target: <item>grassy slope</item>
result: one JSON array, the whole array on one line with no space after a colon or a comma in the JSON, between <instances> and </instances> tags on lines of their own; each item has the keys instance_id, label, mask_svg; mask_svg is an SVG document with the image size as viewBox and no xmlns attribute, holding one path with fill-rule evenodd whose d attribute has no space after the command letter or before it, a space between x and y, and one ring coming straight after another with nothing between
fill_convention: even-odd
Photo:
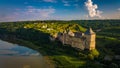
<instances>
[{"instance_id":1,"label":"grassy slope","mask_svg":"<svg viewBox=\"0 0 120 68\"><path fill-rule=\"evenodd\" d=\"M63 67L68 68L72 67L76 68L77 66L77 68L82 66L86 66L85 65L88 61L86 60L87 58L83 56L83 57L78 56L77 54L78 52L72 48L70 47L65 46L67 47L65 47L61 44L58 42L59 43L53 42L51 42L47 44L47 43L41 45L42 38L41 40L31 40L35 38L28 38L30 34L30 37L34 36L34 34L36 38L37 34L34 32L38 31L42 32L51 34L52 35L58 32L62 32L66 29L67 30L78 31L84 32L87 29L82 28L81 26L77 24L67 23L23 23L25 24L17 23L19 24L15 23L5 23L4 25L4 23L0 25L1 27L1 31L5 32L6 33L5 36L7 36L7 40L9 37L9 41L13 40L13 37L11 40L10 36L11 37L17 34L13 34L18 32L17 36L22 39L20 39L16 41L13 42L15 42L20 43L18 44L23 43L23 45L30 47L34 49L37 49L41 53L46 56L48 56L53 60L56 65L56 67ZM43 26L46 26L47 24L47 27L43 28ZM39 35L37 36L40 36L39 32L38 33ZM52 30L47 30L50 29ZM15 37L14 39L16 40ZM33 32L33 36L32 34ZM7 26L8 25L10 26ZM4 33L3 34L4 36ZM45 42L45 39L44 40Z\"/></svg>"},{"instance_id":2,"label":"grassy slope","mask_svg":"<svg viewBox=\"0 0 120 68\"><path fill-rule=\"evenodd\" d=\"M62 23L47 23L47 27L46 28L42 28L42 26L46 26L46 23L41 23L43 24L39 23L37 24L36 22L33 26L33 24L28 24L23 27L28 28L33 28L37 30L44 31L42 32L48 33L52 35L58 32L63 32L66 28L66 30L70 30L69 29L73 31L79 31L83 32L87 29L85 29L79 25L78 24L74 24ZM62 50L62 52L60 48L57 48L57 50L53 50L57 52L53 52L61 55L54 55L49 57L54 60L54 62L57 66L58 67L62 67L69 68L67 67L72 68L74 67L75 68L77 67L77 68L84 65L86 62L86 60L81 60L77 57L71 54L71 55L65 53L66 50ZM46 29L50 29L48 28L53 29L49 31L49 30ZM47 50L46 52L48 53Z\"/></svg>"}]
</instances>

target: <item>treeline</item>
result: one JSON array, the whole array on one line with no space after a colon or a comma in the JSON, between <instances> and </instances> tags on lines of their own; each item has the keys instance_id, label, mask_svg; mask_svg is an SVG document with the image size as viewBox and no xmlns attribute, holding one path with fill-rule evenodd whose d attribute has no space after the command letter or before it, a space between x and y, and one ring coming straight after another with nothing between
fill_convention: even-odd
<instances>
[{"instance_id":1,"label":"treeline","mask_svg":"<svg viewBox=\"0 0 120 68\"><path fill-rule=\"evenodd\" d=\"M14 22L14 24L17 23L16 25L23 25L23 24L28 24L28 23L58 23L58 24L61 24L62 23L62 24L69 23L70 24L70 23L74 23L74 24L77 23L77 24L80 24L82 26L86 28L92 27L94 29L106 28L106 27L117 27L118 26L119 27L120 26L120 20L70 20L70 21L62 21L62 20L45 20L45 21L18 21L18 22ZM13 22L8 22L8 23L12 24ZM7 22L4 22L4 23L7 23ZM2 22L1 23L2 23ZM18 24L19 23L19 24ZM22 23L22 24L21 23ZM8 25L9 25L9 24Z\"/></svg>"},{"instance_id":2,"label":"treeline","mask_svg":"<svg viewBox=\"0 0 120 68\"><path fill-rule=\"evenodd\" d=\"M119 27L120 25L120 20L74 20L71 22L75 22L79 24L84 27L88 28L91 27L96 30L97 29L99 29L109 27Z\"/></svg>"}]
</instances>

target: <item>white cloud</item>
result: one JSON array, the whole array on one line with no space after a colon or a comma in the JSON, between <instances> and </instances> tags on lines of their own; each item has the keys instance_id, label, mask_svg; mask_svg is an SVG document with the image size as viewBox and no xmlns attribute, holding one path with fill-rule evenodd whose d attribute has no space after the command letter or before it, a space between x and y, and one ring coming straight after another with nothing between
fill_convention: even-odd
<instances>
[{"instance_id":1,"label":"white cloud","mask_svg":"<svg viewBox=\"0 0 120 68\"><path fill-rule=\"evenodd\" d=\"M55 3L57 1L55 0L43 0L44 2L48 2Z\"/></svg>"},{"instance_id":2,"label":"white cloud","mask_svg":"<svg viewBox=\"0 0 120 68\"><path fill-rule=\"evenodd\" d=\"M64 3L68 3L68 1L64 0L61 1Z\"/></svg>"},{"instance_id":3,"label":"white cloud","mask_svg":"<svg viewBox=\"0 0 120 68\"><path fill-rule=\"evenodd\" d=\"M85 2L85 6L86 6L90 17L101 17L101 15L102 11L97 10L98 8L97 4L93 4L92 0L87 0L89 1Z\"/></svg>"},{"instance_id":4,"label":"white cloud","mask_svg":"<svg viewBox=\"0 0 120 68\"><path fill-rule=\"evenodd\" d=\"M70 6L70 4L66 3L65 2L64 6Z\"/></svg>"},{"instance_id":5,"label":"white cloud","mask_svg":"<svg viewBox=\"0 0 120 68\"><path fill-rule=\"evenodd\" d=\"M53 15L56 11L57 10L51 7L45 8L36 8L32 6L28 6L24 9L18 9L20 10L16 9L16 11L15 11L10 14L3 17L0 17L0 21L15 21L28 20L46 20L51 18L52 15L53 17Z\"/></svg>"},{"instance_id":6,"label":"white cloud","mask_svg":"<svg viewBox=\"0 0 120 68\"><path fill-rule=\"evenodd\" d=\"M33 17L47 18L48 17L52 14L55 13L55 9L50 7L48 8L34 8L33 6L29 6L25 9L23 9L25 10L17 13L21 15L21 13L26 16Z\"/></svg>"},{"instance_id":7,"label":"white cloud","mask_svg":"<svg viewBox=\"0 0 120 68\"><path fill-rule=\"evenodd\" d=\"M72 6L68 3L70 2L66 0L62 0L62 1L64 4L64 6Z\"/></svg>"},{"instance_id":8,"label":"white cloud","mask_svg":"<svg viewBox=\"0 0 120 68\"><path fill-rule=\"evenodd\" d=\"M26 14L30 15L28 14L33 15L37 15L43 18L47 18L48 17L52 14L55 13L55 9L53 8L43 8L45 9L40 8L36 8L30 7L31 8L27 8L25 12L25 14Z\"/></svg>"}]
</instances>

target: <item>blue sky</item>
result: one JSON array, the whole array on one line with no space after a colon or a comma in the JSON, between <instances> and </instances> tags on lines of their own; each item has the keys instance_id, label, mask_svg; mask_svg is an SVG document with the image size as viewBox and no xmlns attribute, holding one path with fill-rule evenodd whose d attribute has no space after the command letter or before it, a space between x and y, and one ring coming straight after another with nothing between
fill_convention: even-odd
<instances>
[{"instance_id":1,"label":"blue sky","mask_svg":"<svg viewBox=\"0 0 120 68\"><path fill-rule=\"evenodd\" d=\"M95 19L120 19L120 0L0 0L0 22L5 21L16 21L33 20L72 20Z\"/></svg>"}]
</instances>

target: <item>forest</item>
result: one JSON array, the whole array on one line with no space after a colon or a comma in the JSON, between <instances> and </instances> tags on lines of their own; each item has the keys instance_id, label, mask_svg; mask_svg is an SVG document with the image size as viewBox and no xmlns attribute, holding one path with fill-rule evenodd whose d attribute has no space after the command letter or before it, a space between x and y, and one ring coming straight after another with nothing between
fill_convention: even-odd
<instances>
[{"instance_id":1,"label":"forest","mask_svg":"<svg viewBox=\"0 0 120 68\"><path fill-rule=\"evenodd\" d=\"M0 39L15 43L21 44L21 45L29 47L38 51L44 56L45 56L49 57L56 68L106 68L104 67L113 68L119 68L120 66L120 44L120 20L73 20L69 21L53 20L48 20L46 21L27 21L9 22L1 22L0 25ZM53 36L59 32L64 32L64 30L70 30L74 32L84 32L91 27L96 34L97 35L96 40L96 49L91 51L85 50L84 51L80 50L79 51L69 46L65 46L60 42L56 40L57 41L50 41L49 37L52 36Z\"/></svg>"}]
</instances>

